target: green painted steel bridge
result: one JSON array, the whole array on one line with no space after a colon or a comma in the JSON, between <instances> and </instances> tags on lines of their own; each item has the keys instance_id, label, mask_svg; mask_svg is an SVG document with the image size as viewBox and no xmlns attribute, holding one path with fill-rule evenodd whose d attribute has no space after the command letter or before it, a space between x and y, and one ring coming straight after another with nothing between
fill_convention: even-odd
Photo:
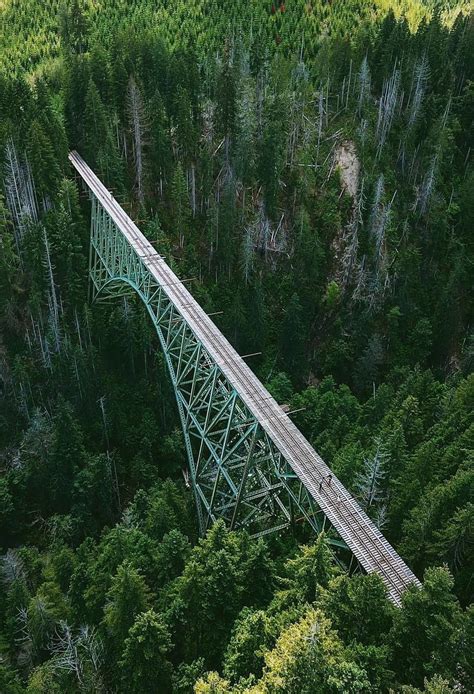
<instances>
[{"instance_id":1,"label":"green painted steel bridge","mask_svg":"<svg viewBox=\"0 0 474 694\"><path fill-rule=\"evenodd\" d=\"M91 222L90 273L93 299L112 297L132 288L144 303L159 337L174 388L188 456L190 476L196 501L201 532L217 519L222 518L230 528L245 528L254 537L285 529L298 521L306 521L317 533L332 526L340 540L332 540L349 549L365 571L380 573L392 601L399 605L404 589L411 583L419 583L415 576L253 373L174 273L76 151L70 152L69 159L87 188L92 204Z\"/></svg>"}]
</instances>

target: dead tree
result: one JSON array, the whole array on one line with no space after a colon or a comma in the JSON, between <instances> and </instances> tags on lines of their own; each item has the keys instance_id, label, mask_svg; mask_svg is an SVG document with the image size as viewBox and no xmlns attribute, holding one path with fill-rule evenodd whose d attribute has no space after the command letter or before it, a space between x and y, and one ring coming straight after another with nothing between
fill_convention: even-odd
<instances>
[{"instance_id":1,"label":"dead tree","mask_svg":"<svg viewBox=\"0 0 474 694\"><path fill-rule=\"evenodd\" d=\"M412 128L416 122L420 112L426 90L429 77L429 64L425 53L422 58L416 61L414 66L412 84L409 102L408 128Z\"/></svg>"},{"instance_id":2,"label":"dead tree","mask_svg":"<svg viewBox=\"0 0 474 694\"><path fill-rule=\"evenodd\" d=\"M368 66L367 54L362 61L360 70L358 74L358 87L359 91L358 96L358 102L357 111L359 115L362 113L364 106L370 97L371 87L371 77L369 65Z\"/></svg>"},{"instance_id":3,"label":"dead tree","mask_svg":"<svg viewBox=\"0 0 474 694\"><path fill-rule=\"evenodd\" d=\"M11 138L6 144L5 153L5 176L4 180L7 204L14 224L15 240L18 251L21 240L29 222L38 220L38 209L35 188L30 166L26 158L22 161L18 155L14 143Z\"/></svg>"},{"instance_id":4,"label":"dead tree","mask_svg":"<svg viewBox=\"0 0 474 694\"><path fill-rule=\"evenodd\" d=\"M382 94L379 103L378 117L376 130L377 144L377 159L381 154L392 125L398 102L400 81L400 72L395 64L392 74L389 79L384 81L382 90Z\"/></svg>"},{"instance_id":5,"label":"dead tree","mask_svg":"<svg viewBox=\"0 0 474 694\"><path fill-rule=\"evenodd\" d=\"M55 352L59 354L61 347L60 318L60 302L59 304L54 278L49 243L45 226L43 229L43 237L45 249L45 260L44 262L47 273L49 286L48 295L49 323L54 340Z\"/></svg>"},{"instance_id":6,"label":"dead tree","mask_svg":"<svg viewBox=\"0 0 474 694\"><path fill-rule=\"evenodd\" d=\"M376 450L374 455L364 460L364 467L361 473L356 477L356 491L357 495L364 505L366 510L382 501L384 494L382 486L387 473L386 469L389 458L388 453L384 450L380 441L376 441Z\"/></svg>"},{"instance_id":7,"label":"dead tree","mask_svg":"<svg viewBox=\"0 0 474 694\"><path fill-rule=\"evenodd\" d=\"M135 188L138 200L143 205L145 197L144 186L144 172L145 168L144 159L144 152L146 145L146 138L148 127L144 102L137 84L132 76L129 81L127 92L127 103L130 126L132 146L133 161L135 173Z\"/></svg>"}]
</instances>

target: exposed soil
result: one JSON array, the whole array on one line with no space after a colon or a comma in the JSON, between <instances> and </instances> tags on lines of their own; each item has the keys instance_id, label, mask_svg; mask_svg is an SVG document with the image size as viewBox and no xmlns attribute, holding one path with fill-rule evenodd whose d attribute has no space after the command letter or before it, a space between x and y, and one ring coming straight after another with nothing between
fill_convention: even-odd
<instances>
[{"instance_id":1,"label":"exposed soil","mask_svg":"<svg viewBox=\"0 0 474 694\"><path fill-rule=\"evenodd\" d=\"M360 167L360 163L358 159L355 144L351 141L343 141L335 151L336 166L340 169L341 182L343 187L353 199L356 196L359 182Z\"/></svg>"}]
</instances>

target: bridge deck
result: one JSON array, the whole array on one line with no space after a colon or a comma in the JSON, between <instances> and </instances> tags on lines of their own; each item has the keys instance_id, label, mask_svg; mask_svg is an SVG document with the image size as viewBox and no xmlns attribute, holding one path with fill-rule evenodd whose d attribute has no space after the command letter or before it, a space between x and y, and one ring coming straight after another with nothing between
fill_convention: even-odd
<instances>
[{"instance_id":1,"label":"bridge deck","mask_svg":"<svg viewBox=\"0 0 474 694\"><path fill-rule=\"evenodd\" d=\"M368 573L377 572L381 577L393 602L400 604L402 593L409 584L414 583L419 585L419 581L321 458L273 398L177 277L93 172L74 150L68 157L78 173L137 253L147 268L164 290L191 329L220 368L253 415L275 444L344 541ZM331 484L327 483L328 474L332 474Z\"/></svg>"}]
</instances>

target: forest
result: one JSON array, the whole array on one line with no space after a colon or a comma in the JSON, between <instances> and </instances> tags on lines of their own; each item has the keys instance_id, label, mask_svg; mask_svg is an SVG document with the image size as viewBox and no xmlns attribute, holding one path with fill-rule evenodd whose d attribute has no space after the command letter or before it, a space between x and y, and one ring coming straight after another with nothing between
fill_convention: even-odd
<instances>
[{"instance_id":1,"label":"forest","mask_svg":"<svg viewBox=\"0 0 474 694\"><path fill-rule=\"evenodd\" d=\"M0 692L7 694L340 694L366 692L450 694L474 691L474 336L473 327L474 203L474 8L464 0L192 0L0 0ZM194 279L188 288L240 354L256 354L248 363L278 402L289 407L295 423L422 582L405 591L401 608L393 606L378 575L348 572L326 533L314 536L302 527L254 540L243 530L231 531L219 520L200 538L193 495L186 481L187 458L173 390L156 333L140 300L127 296L103 304L88 301L90 203L66 156L72 148L81 154L179 276Z\"/></svg>"}]
</instances>

